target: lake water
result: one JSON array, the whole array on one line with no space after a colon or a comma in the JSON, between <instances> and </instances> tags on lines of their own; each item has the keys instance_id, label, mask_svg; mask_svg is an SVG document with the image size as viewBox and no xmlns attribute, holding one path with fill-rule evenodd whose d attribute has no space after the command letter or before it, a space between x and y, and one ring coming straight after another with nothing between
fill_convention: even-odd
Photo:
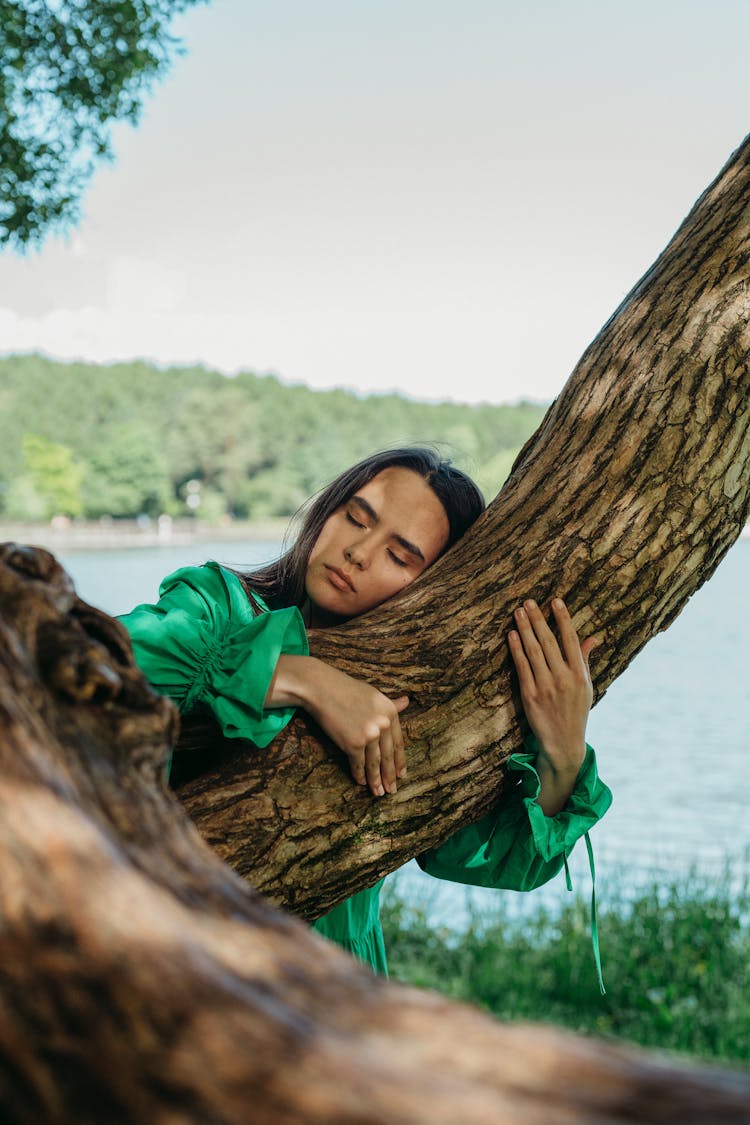
<instances>
[{"instance_id":1,"label":"lake water","mask_svg":"<svg viewBox=\"0 0 750 1125\"><path fill-rule=\"evenodd\" d=\"M728 864L735 880L747 872L750 850L750 596L750 540L741 540L733 547L709 583L696 593L669 631L653 639L592 712L586 737L597 749L601 775L614 791L614 805L591 835L596 850L598 894L602 899L625 883L631 888L655 877L688 876L692 868L713 879L723 878ZM125 612L139 602L155 600L160 579L176 567L214 558L229 565L252 566L276 557L278 542L203 542L188 546L89 552L58 553L83 598L113 614ZM412 898L429 898L431 909L454 917L459 894L465 904L464 890L425 877L413 863L399 875L399 886ZM584 847L578 847L571 865L576 889L589 886ZM539 901L540 894L549 907L565 896L562 877L530 898ZM495 900L498 892L471 892L477 909ZM523 910L527 896L502 895Z\"/></svg>"}]
</instances>

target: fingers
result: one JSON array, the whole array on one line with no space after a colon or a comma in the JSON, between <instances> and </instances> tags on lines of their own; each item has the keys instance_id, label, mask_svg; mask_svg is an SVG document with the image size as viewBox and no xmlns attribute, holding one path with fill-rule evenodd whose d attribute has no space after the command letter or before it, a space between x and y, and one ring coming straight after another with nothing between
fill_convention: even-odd
<instances>
[{"instance_id":1,"label":"fingers","mask_svg":"<svg viewBox=\"0 0 750 1125\"><path fill-rule=\"evenodd\" d=\"M601 635L595 635L587 638L581 642L574 626L568 610L562 599L556 598L552 601L552 609L556 619L566 660L569 666L573 669L583 667L586 678L590 681L589 660L591 654L599 645L602 639Z\"/></svg>"},{"instance_id":2,"label":"fingers","mask_svg":"<svg viewBox=\"0 0 750 1125\"><path fill-rule=\"evenodd\" d=\"M382 732L380 739L380 775L383 786L386 792L393 793L397 792L396 769L394 762L394 747L391 726Z\"/></svg>"},{"instance_id":3,"label":"fingers","mask_svg":"<svg viewBox=\"0 0 750 1125\"><path fill-rule=\"evenodd\" d=\"M376 796L383 796L385 791L381 777L381 756L380 739L375 739L366 745L364 754L366 779L371 792Z\"/></svg>"},{"instance_id":4,"label":"fingers","mask_svg":"<svg viewBox=\"0 0 750 1125\"><path fill-rule=\"evenodd\" d=\"M515 613L516 628L509 632L509 647L517 670L521 701L529 726L539 741L541 755L555 775L576 775L585 752L585 725L594 694L588 667L588 657L598 641L597 637L589 638L581 645L569 614L562 600L555 598L552 603L552 611L560 639L559 644L535 602L528 600Z\"/></svg>"},{"instance_id":5,"label":"fingers","mask_svg":"<svg viewBox=\"0 0 750 1125\"><path fill-rule=\"evenodd\" d=\"M528 599L514 614L529 674L537 680L550 671L554 674L562 669L564 664L573 669L583 666L588 670L588 660L591 653L598 645L600 638L595 636L580 642L568 610L562 599L554 598L551 605L560 636L560 645L556 639L536 602ZM518 647L511 644L511 651L518 670Z\"/></svg>"},{"instance_id":6,"label":"fingers","mask_svg":"<svg viewBox=\"0 0 750 1125\"><path fill-rule=\"evenodd\" d=\"M362 749L358 751L348 751L347 755L353 779L356 784L364 786L368 783L365 770L365 751Z\"/></svg>"},{"instance_id":7,"label":"fingers","mask_svg":"<svg viewBox=\"0 0 750 1125\"><path fill-rule=\"evenodd\" d=\"M594 636L586 639L581 644L580 649L581 655L588 670L589 659L590 655L599 645L601 638L598 636Z\"/></svg>"},{"instance_id":8,"label":"fingers","mask_svg":"<svg viewBox=\"0 0 750 1125\"><path fill-rule=\"evenodd\" d=\"M598 638L590 638L582 644L579 641L578 635L566 606L562 599L556 598L552 600L552 609L557 623L563 650L567 663L573 668L580 666L582 661L587 667L588 656L598 642ZM586 650L584 654L584 646L586 646Z\"/></svg>"},{"instance_id":9,"label":"fingers","mask_svg":"<svg viewBox=\"0 0 750 1125\"><path fill-rule=\"evenodd\" d=\"M525 652L522 640L518 632L512 630L508 637L511 655L515 665L522 693L534 686L534 676Z\"/></svg>"},{"instance_id":10,"label":"fingers","mask_svg":"<svg viewBox=\"0 0 750 1125\"><path fill-rule=\"evenodd\" d=\"M397 777L403 777L406 772L406 763L403 740L399 719L396 714L389 726L382 731L379 739L380 761L380 778L382 786L378 795L383 795L383 789L391 795L397 792Z\"/></svg>"},{"instance_id":11,"label":"fingers","mask_svg":"<svg viewBox=\"0 0 750 1125\"><path fill-rule=\"evenodd\" d=\"M371 741L365 746L364 755L364 771L367 784L374 795L379 797L387 793L391 794L397 792L397 768L395 760L393 739L390 728L381 733L380 737Z\"/></svg>"},{"instance_id":12,"label":"fingers","mask_svg":"<svg viewBox=\"0 0 750 1125\"><path fill-rule=\"evenodd\" d=\"M404 741L399 719L396 717L392 724L391 730L393 742L393 758L397 778L405 778L407 775L407 766ZM409 705L409 699L406 695L393 701L398 713L402 712Z\"/></svg>"},{"instance_id":13,"label":"fingers","mask_svg":"<svg viewBox=\"0 0 750 1125\"><path fill-rule=\"evenodd\" d=\"M374 795L379 797L387 793L392 794L397 792L397 778L406 776L407 769L403 736L397 712L403 710L409 704L408 696L393 701L397 711L390 723L383 726L378 736L371 739L365 744L364 751L349 757L353 778L361 784L367 784ZM359 762L363 760L364 764L363 769Z\"/></svg>"},{"instance_id":14,"label":"fingers","mask_svg":"<svg viewBox=\"0 0 750 1125\"><path fill-rule=\"evenodd\" d=\"M381 785L379 789L372 789L376 795L382 796L384 791L390 794L397 793L397 777L404 777L406 773L406 762L403 737L398 714L408 706L409 698L405 696L391 701L396 712L392 717L389 723L382 728L379 739L380 767L380 777Z\"/></svg>"},{"instance_id":15,"label":"fingers","mask_svg":"<svg viewBox=\"0 0 750 1125\"><path fill-rule=\"evenodd\" d=\"M528 600L515 611L515 621L523 646L525 656L535 680L539 681L549 674L550 670L557 670L562 663L559 646L536 602Z\"/></svg>"}]
</instances>

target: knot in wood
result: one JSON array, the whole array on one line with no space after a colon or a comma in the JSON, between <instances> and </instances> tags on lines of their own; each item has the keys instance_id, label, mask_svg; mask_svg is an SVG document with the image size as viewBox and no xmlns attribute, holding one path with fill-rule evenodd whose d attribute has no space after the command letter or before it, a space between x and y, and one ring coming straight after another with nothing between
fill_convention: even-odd
<instances>
[{"instance_id":1,"label":"knot in wood","mask_svg":"<svg viewBox=\"0 0 750 1125\"><path fill-rule=\"evenodd\" d=\"M75 588L71 579L52 554L43 548L19 544L12 542L0 543L0 561L15 571L24 576L56 588L56 591L70 598L71 604L75 597Z\"/></svg>"},{"instance_id":2,"label":"knot in wood","mask_svg":"<svg viewBox=\"0 0 750 1125\"><path fill-rule=\"evenodd\" d=\"M67 621L62 623L48 622L41 624L38 633L38 664L41 677L51 688L71 701L85 703L91 702L102 703L116 698L122 690L122 681L118 672L112 665L111 657L104 645L89 637L79 623Z\"/></svg>"}]
</instances>

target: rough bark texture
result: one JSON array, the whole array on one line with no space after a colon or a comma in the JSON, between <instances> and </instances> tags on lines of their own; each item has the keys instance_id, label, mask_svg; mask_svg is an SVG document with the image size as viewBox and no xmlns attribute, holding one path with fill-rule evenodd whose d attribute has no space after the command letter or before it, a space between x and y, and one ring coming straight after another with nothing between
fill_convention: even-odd
<instances>
[{"instance_id":1,"label":"rough bark texture","mask_svg":"<svg viewBox=\"0 0 750 1125\"><path fill-rule=\"evenodd\" d=\"M295 920L274 910L203 843L176 800L159 782L176 725L173 706L152 693L133 664L126 634L117 623L78 601L66 575L44 551L0 546L0 1120L6 1125L340 1125L407 1125L427 1121L449 1125L606 1125L625 1122L738 1123L748 1120L750 1077L684 1067L543 1028L501 1026L477 1011L378 979Z\"/></svg>"},{"instance_id":2,"label":"rough bark texture","mask_svg":"<svg viewBox=\"0 0 750 1125\"><path fill-rule=\"evenodd\" d=\"M180 797L206 839L227 862L275 901L309 919L444 838L497 803L502 787L502 764L523 737L505 639L512 610L525 595L546 603L554 593L565 597L581 634L601 633L604 641L591 660L597 698L654 634L667 627L693 593L711 574L746 522L750 500L750 142L748 138L694 208L658 260L605 325L521 455L501 494L464 540L398 599L348 626L312 636L314 653L396 694L408 693L412 700L406 723L410 777L396 796L376 801L349 782L342 762L302 717L267 752L225 744L201 730L192 740L210 744L210 771L179 785Z\"/></svg>"}]
</instances>

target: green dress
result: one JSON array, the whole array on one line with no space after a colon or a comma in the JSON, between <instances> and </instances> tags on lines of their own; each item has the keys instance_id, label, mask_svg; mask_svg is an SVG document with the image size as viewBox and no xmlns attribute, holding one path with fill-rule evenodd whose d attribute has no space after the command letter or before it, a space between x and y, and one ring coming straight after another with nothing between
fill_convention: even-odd
<instances>
[{"instance_id":1,"label":"green dress","mask_svg":"<svg viewBox=\"0 0 750 1125\"><path fill-rule=\"evenodd\" d=\"M256 614L237 575L210 561L205 566L181 568L162 581L158 603L141 605L120 619L130 633L136 660L153 687L174 700L182 714L206 705L218 720L225 736L247 739L263 748L282 730L294 713L294 708L264 709L264 701L280 654L308 654L305 626L297 607L269 611L256 594L256 600L265 612ZM460 830L443 843L417 859L423 869L436 877L468 884L525 891L542 885L560 870L575 843L605 813L611 802L611 793L598 776L594 751L589 746L573 792L562 812L547 818L536 800L541 785L534 766L536 746L530 738L523 753L512 755L507 764L516 782L498 807L477 822ZM381 882L349 898L316 922L315 929L382 973L388 972L378 911Z\"/></svg>"}]
</instances>

